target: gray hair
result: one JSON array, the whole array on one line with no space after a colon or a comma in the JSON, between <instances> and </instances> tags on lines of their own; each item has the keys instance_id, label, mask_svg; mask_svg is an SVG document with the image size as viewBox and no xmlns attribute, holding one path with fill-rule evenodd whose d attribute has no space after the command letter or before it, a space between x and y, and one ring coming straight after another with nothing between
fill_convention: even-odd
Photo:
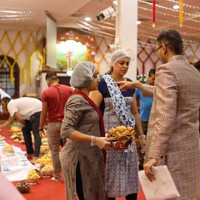
<instances>
[{"instance_id":1,"label":"gray hair","mask_svg":"<svg viewBox=\"0 0 200 200\"><path fill-rule=\"evenodd\" d=\"M96 70L96 67L94 63L90 62L81 62L77 64L74 69L70 80L70 85L75 88L81 88L89 86L93 78L93 76Z\"/></svg>"}]
</instances>

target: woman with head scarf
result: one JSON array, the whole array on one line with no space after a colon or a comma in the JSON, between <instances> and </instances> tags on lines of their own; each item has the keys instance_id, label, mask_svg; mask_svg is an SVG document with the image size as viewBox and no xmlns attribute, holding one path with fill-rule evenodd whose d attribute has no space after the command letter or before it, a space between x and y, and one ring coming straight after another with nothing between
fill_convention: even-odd
<instances>
[{"instance_id":1,"label":"woman with head scarf","mask_svg":"<svg viewBox=\"0 0 200 200\"><path fill-rule=\"evenodd\" d=\"M75 92L69 97L65 107L65 114L61 129L61 138L67 141L62 151L61 158L61 163L64 177L66 192L66 196L68 200L77 200L77 195L80 200L105 200L104 173L104 158L102 149L110 149L110 143L106 141L104 129L103 119L99 110L93 102L88 96L91 91L98 89L99 80L97 71L94 63L88 62L82 62L77 64L72 74L70 82L71 86L75 88Z\"/></svg>"},{"instance_id":2,"label":"woman with head scarf","mask_svg":"<svg viewBox=\"0 0 200 200\"><path fill-rule=\"evenodd\" d=\"M117 50L111 55L110 66L110 70L107 74L102 77L97 91L91 92L90 96L96 104L98 106L102 109L105 127L105 131L108 132L109 129L114 128L121 125L126 126L136 127L139 134L143 135L140 119L137 108L136 104L135 95L135 89L130 89L125 92L121 92L118 85L114 84L114 82L127 80L132 81L125 77L129 67L130 59L129 55L125 51L121 50ZM138 168L138 161L136 145L134 140L128 150L124 150L112 151L107 152L106 167L106 190L109 200L113 200L117 197L125 196L127 200L136 200L139 189Z\"/></svg>"}]
</instances>

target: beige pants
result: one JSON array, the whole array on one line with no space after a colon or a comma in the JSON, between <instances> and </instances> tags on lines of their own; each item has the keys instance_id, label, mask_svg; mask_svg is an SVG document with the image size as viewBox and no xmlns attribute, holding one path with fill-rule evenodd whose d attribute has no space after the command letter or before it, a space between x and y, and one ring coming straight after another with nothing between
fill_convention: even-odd
<instances>
[{"instance_id":1,"label":"beige pants","mask_svg":"<svg viewBox=\"0 0 200 200\"><path fill-rule=\"evenodd\" d=\"M51 154L52 160L54 171L54 175L56 179L60 179L61 167L59 155L60 141L61 137L60 136L60 131L62 122L49 122L47 126L47 135L49 143Z\"/></svg>"}]
</instances>

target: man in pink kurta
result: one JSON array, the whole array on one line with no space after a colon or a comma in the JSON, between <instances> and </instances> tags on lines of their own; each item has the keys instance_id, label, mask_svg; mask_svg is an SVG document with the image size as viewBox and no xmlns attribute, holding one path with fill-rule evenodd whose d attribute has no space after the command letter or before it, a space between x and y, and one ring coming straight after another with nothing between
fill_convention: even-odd
<instances>
[{"instance_id":1,"label":"man in pink kurta","mask_svg":"<svg viewBox=\"0 0 200 200\"><path fill-rule=\"evenodd\" d=\"M162 31L157 39L157 47L156 51L163 64L157 68L155 82L155 87L153 91L154 97L148 129L147 139L146 163L144 166L145 173L149 180L153 181L154 175L152 171L151 172L152 167L161 164L166 164L174 180L176 186L180 194L179 200L187 200L198 196L200 192L200 157L198 119L199 119L200 99L200 75L194 66L190 65L189 63L183 55L183 44L180 34L174 30Z\"/></svg>"},{"instance_id":2,"label":"man in pink kurta","mask_svg":"<svg viewBox=\"0 0 200 200\"><path fill-rule=\"evenodd\" d=\"M116 82L116 84L120 84L120 89L123 91L132 88L140 88L145 96L153 96L154 99L151 111L147 134L144 171L147 177L152 182L155 178L154 174L152 170L152 166L166 164L181 196L175 200L200 200L200 156L199 133L199 122L200 100L200 74L194 66L190 65L186 58L183 55L183 43L180 34L174 30L162 31L157 38L157 47L155 51L163 64L156 69L155 86L150 86L136 81L134 82L125 82L127 81Z\"/></svg>"}]
</instances>

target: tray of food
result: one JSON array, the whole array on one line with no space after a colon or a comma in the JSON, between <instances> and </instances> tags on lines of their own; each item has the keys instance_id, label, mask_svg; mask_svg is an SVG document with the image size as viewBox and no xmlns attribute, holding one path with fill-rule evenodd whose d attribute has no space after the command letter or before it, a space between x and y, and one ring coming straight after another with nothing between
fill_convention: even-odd
<instances>
[{"instance_id":1,"label":"tray of food","mask_svg":"<svg viewBox=\"0 0 200 200\"><path fill-rule=\"evenodd\" d=\"M29 193L31 188L30 184L25 182L26 181L21 180L23 181L20 181L19 184L18 182L16 186L20 193Z\"/></svg>"},{"instance_id":2,"label":"tray of food","mask_svg":"<svg viewBox=\"0 0 200 200\"><path fill-rule=\"evenodd\" d=\"M15 151L12 145L6 145L2 150L3 154L7 156L14 156L15 155Z\"/></svg>"},{"instance_id":3,"label":"tray of food","mask_svg":"<svg viewBox=\"0 0 200 200\"><path fill-rule=\"evenodd\" d=\"M107 138L108 136L107 140L113 144L114 150L123 150L128 149L128 148L132 143L132 142L135 138L135 131L133 127L120 126L116 126L118 127L112 128L108 131Z\"/></svg>"},{"instance_id":4,"label":"tray of food","mask_svg":"<svg viewBox=\"0 0 200 200\"><path fill-rule=\"evenodd\" d=\"M45 166L41 168L40 172L41 172L42 177L47 178L48 178L52 177L53 173L53 166L51 165L45 165Z\"/></svg>"},{"instance_id":5,"label":"tray of food","mask_svg":"<svg viewBox=\"0 0 200 200\"><path fill-rule=\"evenodd\" d=\"M39 180L40 180L40 176L38 171L34 169L33 169L29 171L27 175L27 182L32 185L34 185L38 184Z\"/></svg>"}]
</instances>

